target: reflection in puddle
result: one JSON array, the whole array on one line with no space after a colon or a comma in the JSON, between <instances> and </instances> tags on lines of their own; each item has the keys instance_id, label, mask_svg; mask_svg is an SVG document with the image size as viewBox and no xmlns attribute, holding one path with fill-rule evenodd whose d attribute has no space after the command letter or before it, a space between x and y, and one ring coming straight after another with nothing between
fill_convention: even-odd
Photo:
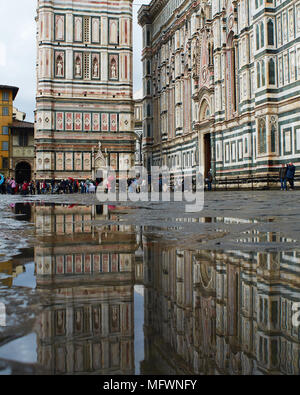
<instances>
[{"instance_id":1,"label":"reflection in puddle","mask_svg":"<svg viewBox=\"0 0 300 395\"><path fill-rule=\"evenodd\" d=\"M299 275L300 251L265 252L185 250L162 245L145 234L142 228L118 223L101 225L101 221L118 221L118 207L64 206L46 205L32 207L31 217L35 224L37 241L34 248L34 258L24 263L21 256L12 261L10 273L12 280L7 286L36 288L36 293L51 295L44 299L41 313L37 315L33 334L0 347L0 358L22 361L37 362L43 372L54 374L90 373L111 374L272 374L276 373L299 374L299 328L292 325L293 303L300 301L300 280ZM276 233L245 231L240 238L248 243L265 242L293 243L293 240ZM12 274L16 267L23 267L14 279ZM6 272L0 267L1 274Z\"/></svg>"}]
</instances>

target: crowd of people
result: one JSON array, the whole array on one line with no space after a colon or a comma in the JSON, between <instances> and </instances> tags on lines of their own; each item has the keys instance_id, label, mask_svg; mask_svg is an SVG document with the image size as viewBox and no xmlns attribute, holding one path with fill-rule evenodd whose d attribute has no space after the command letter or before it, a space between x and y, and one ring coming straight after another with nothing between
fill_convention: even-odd
<instances>
[{"instance_id":1,"label":"crowd of people","mask_svg":"<svg viewBox=\"0 0 300 395\"><path fill-rule=\"evenodd\" d=\"M21 183L17 183L14 178L6 178L0 186L0 194L9 194L13 195L17 194L26 195L53 194L58 194L62 193L67 194L79 193L83 194L96 192L97 184L96 182L88 179L84 181L75 180L71 178L64 180L58 181L52 178L51 182L35 180L29 181L25 181Z\"/></svg>"},{"instance_id":2,"label":"crowd of people","mask_svg":"<svg viewBox=\"0 0 300 395\"><path fill-rule=\"evenodd\" d=\"M25 181L18 184L14 178L9 178L5 179L2 175L0 187L0 194L7 194L35 195L46 194L72 194L77 193L86 194L95 193L99 182L88 179L84 181L75 180L71 178L59 181L53 179L50 181L42 180L44 181L34 180L29 182ZM279 171L279 177L281 185L281 190L288 190L288 183L291 190L294 190L295 167L293 163L290 163L286 165L283 164ZM140 193L144 183L139 174L136 177L128 178L127 183L129 193L130 192ZM114 176L110 175L103 184L106 192L110 191L115 192L116 182ZM171 190L182 190L185 183L182 178L178 177L176 181L174 180ZM209 191L212 190L213 173L211 168L206 179L205 177L205 182ZM171 187L170 185L164 185L162 177L159 177L159 183L158 187L159 191L164 191ZM149 176L148 182L150 187L151 181L151 177Z\"/></svg>"}]
</instances>

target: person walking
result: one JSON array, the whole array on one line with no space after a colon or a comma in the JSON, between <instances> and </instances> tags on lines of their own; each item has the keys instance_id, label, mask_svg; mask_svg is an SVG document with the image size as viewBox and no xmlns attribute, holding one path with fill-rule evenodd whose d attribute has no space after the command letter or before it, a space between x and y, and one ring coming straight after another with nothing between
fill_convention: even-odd
<instances>
[{"instance_id":1,"label":"person walking","mask_svg":"<svg viewBox=\"0 0 300 395\"><path fill-rule=\"evenodd\" d=\"M212 190L212 186L213 176L212 169L210 169L208 173L207 182L208 187L208 191L211 191Z\"/></svg>"},{"instance_id":2,"label":"person walking","mask_svg":"<svg viewBox=\"0 0 300 395\"><path fill-rule=\"evenodd\" d=\"M292 162L288 164L287 168L286 179L289 183L290 184L290 188L293 190L295 189L294 186L295 168L295 167Z\"/></svg>"},{"instance_id":3,"label":"person walking","mask_svg":"<svg viewBox=\"0 0 300 395\"><path fill-rule=\"evenodd\" d=\"M36 191L39 196L41 192L41 190L40 181L36 180Z\"/></svg>"},{"instance_id":4,"label":"person walking","mask_svg":"<svg viewBox=\"0 0 300 395\"><path fill-rule=\"evenodd\" d=\"M287 190L286 178L287 170L287 166L286 166L283 164L282 164L280 169L279 170L279 177L281 184L281 190Z\"/></svg>"}]
</instances>

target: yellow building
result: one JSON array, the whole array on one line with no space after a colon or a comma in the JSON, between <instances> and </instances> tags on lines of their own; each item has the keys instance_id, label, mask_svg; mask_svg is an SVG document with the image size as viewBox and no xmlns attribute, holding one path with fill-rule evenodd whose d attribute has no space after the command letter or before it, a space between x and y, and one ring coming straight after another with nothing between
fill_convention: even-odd
<instances>
[{"instance_id":1,"label":"yellow building","mask_svg":"<svg viewBox=\"0 0 300 395\"><path fill-rule=\"evenodd\" d=\"M13 120L13 102L18 92L19 88L12 86L0 85L0 171L4 176L8 176L9 162L9 127Z\"/></svg>"}]
</instances>

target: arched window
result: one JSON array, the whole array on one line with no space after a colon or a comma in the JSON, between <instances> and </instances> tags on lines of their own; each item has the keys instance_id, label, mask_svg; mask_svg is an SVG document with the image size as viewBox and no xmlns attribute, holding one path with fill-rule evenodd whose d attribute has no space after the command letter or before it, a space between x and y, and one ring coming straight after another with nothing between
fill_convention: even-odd
<instances>
[{"instance_id":1,"label":"arched window","mask_svg":"<svg viewBox=\"0 0 300 395\"><path fill-rule=\"evenodd\" d=\"M208 119L210 117L210 113L209 106L206 100L203 100L203 101L200 108L200 115L199 120L202 121Z\"/></svg>"},{"instance_id":2,"label":"arched window","mask_svg":"<svg viewBox=\"0 0 300 395\"><path fill-rule=\"evenodd\" d=\"M147 62L147 73L148 75L151 74L151 64L149 60Z\"/></svg>"},{"instance_id":3,"label":"arched window","mask_svg":"<svg viewBox=\"0 0 300 395\"><path fill-rule=\"evenodd\" d=\"M261 120L258 121L258 143L259 145L258 150L260 154L266 153L266 147L267 143L266 134L266 130L265 121L261 119Z\"/></svg>"},{"instance_id":4,"label":"arched window","mask_svg":"<svg viewBox=\"0 0 300 395\"><path fill-rule=\"evenodd\" d=\"M268 70L269 84L271 85L275 85L275 63L273 59L274 58L271 58L268 63Z\"/></svg>"},{"instance_id":5,"label":"arched window","mask_svg":"<svg viewBox=\"0 0 300 395\"><path fill-rule=\"evenodd\" d=\"M276 128L274 124L272 124L271 129L271 151L272 153L276 152Z\"/></svg>"},{"instance_id":6,"label":"arched window","mask_svg":"<svg viewBox=\"0 0 300 395\"><path fill-rule=\"evenodd\" d=\"M265 86L265 64L264 60L262 60L261 65L262 82L262 86Z\"/></svg>"},{"instance_id":7,"label":"arched window","mask_svg":"<svg viewBox=\"0 0 300 395\"><path fill-rule=\"evenodd\" d=\"M190 78L188 74L188 70L186 68L185 72L185 76L183 84L183 91L184 99L183 104L184 108L183 119L184 125L184 130L187 134L191 129L191 99L190 101L191 93L191 83Z\"/></svg>"},{"instance_id":8,"label":"arched window","mask_svg":"<svg viewBox=\"0 0 300 395\"><path fill-rule=\"evenodd\" d=\"M260 64L258 61L257 66L257 88L260 88L261 72Z\"/></svg>"},{"instance_id":9,"label":"arched window","mask_svg":"<svg viewBox=\"0 0 300 395\"><path fill-rule=\"evenodd\" d=\"M147 82L147 95L151 95L151 82L149 79Z\"/></svg>"},{"instance_id":10,"label":"arched window","mask_svg":"<svg viewBox=\"0 0 300 395\"><path fill-rule=\"evenodd\" d=\"M147 35L146 33L147 37L146 39L147 43L147 46L150 46L151 42L150 44L151 38L150 32L151 31L147 30Z\"/></svg>"},{"instance_id":11,"label":"arched window","mask_svg":"<svg viewBox=\"0 0 300 395\"><path fill-rule=\"evenodd\" d=\"M232 117L237 108L236 87L236 65L235 48L233 42L233 37L234 35L232 31L228 37L227 43L226 64L226 78L228 82L226 85L227 92L227 96L229 99L227 102L227 117L230 118Z\"/></svg>"},{"instance_id":12,"label":"arched window","mask_svg":"<svg viewBox=\"0 0 300 395\"><path fill-rule=\"evenodd\" d=\"M268 41L268 45L274 45L274 25L272 20L269 20L267 24Z\"/></svg>"},{"instance_id":13,"label":"arched window","mask_svg":"<svg viewBox=\"0 0 300 395\"><path fill-rule=\"evenodd\" d=\"M260 37L259 32L259 25L256 25L256 48L258 51L259 47L260 40L259 35Z\"/></svg>"},{"instance_id":14,"label":"arched window","mask_svg":"<svg viewBox=\"0 0 300 395\"><path fill-rule=\"evenodd\" d=\"M261 48L264 47L264 25L262 21L260 24L261 43Z\"/></svg>"}]
</instances>

